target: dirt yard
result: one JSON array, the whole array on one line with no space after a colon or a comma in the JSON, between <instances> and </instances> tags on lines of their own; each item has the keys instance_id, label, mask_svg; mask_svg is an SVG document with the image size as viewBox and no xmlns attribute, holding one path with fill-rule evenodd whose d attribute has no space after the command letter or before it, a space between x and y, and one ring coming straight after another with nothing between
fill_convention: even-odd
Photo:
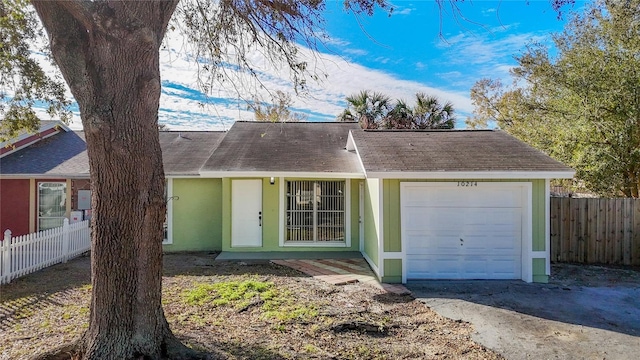
<instances>
[{"instance_id":1,"label":"dirt yard","mask_svg":"<svg viewBox=\"0 0 640 360\"><path fill-rule=\"evenodd\" d=\"M175 334L189 346L207 353L213 359L502 359L500 355L472 341L471 336L474 330L470 324L444 318L410 296L392 295L366 284L330 285L288 268L268 263L250 264L235 262L213 262L213 255L202 254L165 255L164 293L163 298L165 313ZM22 359L77 338L87 326L91 288L88 256L55 266L17 280L0 288L0 359Z\"/></svg>"},{"instance_id":2,"label":"dirt yard","mask_svg":"<svg viewBox=\"0 0 640 360\"><path fill-rule=\"evenodd\" d=\"M622 286L623 287L640 287L640 267L624 266L604 266L592 265L570 264L552 264L550 283L565 286L600 287Z\"/></svg>"}]
</instances>

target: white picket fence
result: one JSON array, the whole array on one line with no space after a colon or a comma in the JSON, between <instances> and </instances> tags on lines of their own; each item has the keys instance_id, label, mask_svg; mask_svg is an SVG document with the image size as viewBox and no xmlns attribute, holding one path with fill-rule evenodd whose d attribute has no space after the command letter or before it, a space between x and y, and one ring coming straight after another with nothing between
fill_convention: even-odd
<instances>
[{"instance_id":1,"label":"white picket fence","mask_svg":"<svg viewBox=\"0 0 640 360\"><path fill-rule=\"evenodd\" d=\"M70 225L68 219L64 219L63 226L48 230L16 237L11 237L11 230L6 230L0 245L0 284L5 284L14 279L52 265L66 261L90 250L91 242L89 220L71 224Z\"/></svg>"}]
</instances>

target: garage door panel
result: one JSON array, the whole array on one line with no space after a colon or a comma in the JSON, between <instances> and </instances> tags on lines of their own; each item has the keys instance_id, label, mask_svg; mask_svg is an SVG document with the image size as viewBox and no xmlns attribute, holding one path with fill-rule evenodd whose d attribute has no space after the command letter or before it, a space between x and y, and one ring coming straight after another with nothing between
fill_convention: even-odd
<instances>
[{"instance_id":1,"label":"garage door panel","mask_svg":"<svg viewBox=\"0 0 640 360\"><path fill-rule=\"evenodd\" d=\"M406 250L407 266L407 277L411 279L427 278L432 279L512 279L521 277L522 208L523 204L522 188L514 186L502 188L480 188L417 186L412 185L403 189L402 205L403 233Z\"/></svg>"},{"instance_id":2,"label":"garage door panel","mask_svg":"<svg viewBox=\"0 0 640 360\"><path fill-rule=\"evenodd\" d=\"M455 207L483 207L488 208L511 207L517 208L522 206L522 197L511 189L506 189L477 187L429 188L429 192L425 193L425 188L420 186L406 187L406 201L405 206Z\"/></svg>"},{"instance_id":3,"label":"garage door panel","mask_svg":"<svg viewBox=\"0 0 640 360\"><path fill-rule=\"evenodd\" d=\"M471 257L447 255L429 255L423 256L407 255L407 267L412 270L408 273L408 279L510 279L519 278L521 270L519 262L510 257L487 257L471 256Z\"/></svg>"}]
</instances>

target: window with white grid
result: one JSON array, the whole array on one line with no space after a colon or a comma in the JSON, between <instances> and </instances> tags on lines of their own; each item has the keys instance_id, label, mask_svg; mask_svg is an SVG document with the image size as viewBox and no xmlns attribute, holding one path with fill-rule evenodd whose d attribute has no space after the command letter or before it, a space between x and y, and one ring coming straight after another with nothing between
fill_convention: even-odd
<instances>
[{"instance_id":1,"label":"window with white grid","mask_svg":"<svg viewBox=\"0 0 640 360\"><path fill-rule=\"evenodd\" d=\"M319 181L300 180L296 181L286 181L286 188L286 242L303 242L307 243L318 242L345 242L345 181Z\"/></svg>"}]
</instances>

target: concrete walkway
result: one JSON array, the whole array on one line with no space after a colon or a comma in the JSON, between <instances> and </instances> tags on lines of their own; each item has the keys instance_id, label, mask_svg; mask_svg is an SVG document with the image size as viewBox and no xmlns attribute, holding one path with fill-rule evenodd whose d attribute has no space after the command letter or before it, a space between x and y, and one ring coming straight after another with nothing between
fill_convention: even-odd
<instances>
[{"instance_id":1,"label":"concrete walkway","mask_svg":"<svg viewBox=\"0 0 640 360\"><path fill-rule=\"evenodd\" d=\"M317 259L313 260L307 259L301 259L273 260L270 262L280 265L286 266L302 272L315 278L335 285L343 285L357 282L369 284L390 293L401 295L410 294L411 292L401 284L388 284L380 283L371 269L364 259L360 258L351 258L349 259Z\"/></svg>"}]
</instances>

